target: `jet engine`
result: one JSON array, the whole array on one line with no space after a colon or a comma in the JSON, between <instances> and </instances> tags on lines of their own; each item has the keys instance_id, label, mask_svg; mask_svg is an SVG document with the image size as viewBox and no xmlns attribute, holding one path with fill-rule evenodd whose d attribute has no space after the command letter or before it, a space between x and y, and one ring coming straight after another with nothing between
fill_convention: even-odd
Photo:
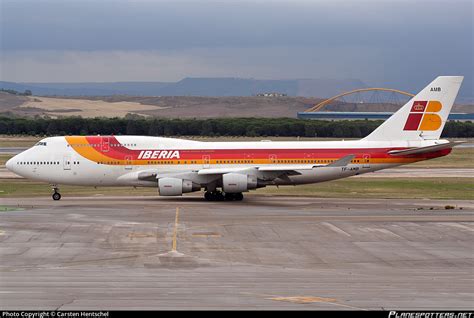
<instances>
[{"instance_id":1,"label":"jet engine","mask_svg":"<svg viewBox=\"0 0 474 318\"><path fill-rule=\"evenodd\" d=\"M225 193L238 193L245 192L249 190L257 188L257 177L253 175L240 174L234 173L227 173L222 176L222 188Z\"/></svg>"},{"instance_id":2,"label":"jet engine","mask_svg":"<svg viewBox=\"0 0 474 318\"><path fill-rule=\"evenodd\" d=\"M191 181L177 178L160 178L158 181L158 187L160 196L178 196L188 192L199 191L201 187L197 184Z\"/></svg>"}]
</instances>

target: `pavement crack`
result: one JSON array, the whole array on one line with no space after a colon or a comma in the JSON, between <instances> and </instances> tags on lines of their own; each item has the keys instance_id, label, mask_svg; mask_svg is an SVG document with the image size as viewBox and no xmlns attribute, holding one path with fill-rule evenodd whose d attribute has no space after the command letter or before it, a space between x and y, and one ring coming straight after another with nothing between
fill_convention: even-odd
<instances>
[{"instance_id":1,"label":"pavement crack","mask_svg":"<svg viewBox=\"0 0 474 318\"><path fill-rule=\"evenodd\" d=\"M65 302L61 304L56 308L55 309L54 311L59 311L61 307L62 307L69 304L73 303L75 300L73 297L70 301L66 302Z\"/></svg>"}]
</instances>

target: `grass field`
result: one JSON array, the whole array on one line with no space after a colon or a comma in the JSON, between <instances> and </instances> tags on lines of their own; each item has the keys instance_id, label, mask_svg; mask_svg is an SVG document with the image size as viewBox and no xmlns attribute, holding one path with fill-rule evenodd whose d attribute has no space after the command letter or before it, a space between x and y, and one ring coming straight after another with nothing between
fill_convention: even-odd
<instances>
[{"instance_id":1,"label":"grass field","mask_svg":"<svg viewBox=\"0 0 474 318\"><path fill-rule=\"evenodd\" d=\"M411 164L404 167L411 168L470 168L474 168L474 148L463 148L455 147L452 151L448 156L446 156L430 160L420 162Z\"/></svg>"},{"instance_id":2,"label":"grass field","mask_svg":"<svg viewBox=\"0 0 474 318\"><path fill-rule=\"evenodd\" d=\"M37 137L13 136L7 136L3 135L1 136L0 137L0 147L30 147L37 143L40 139L43 139L41 137Z\"/></svg>"},{"instance_id":3,"label":"grass field","mask_svg":"<svg viewBox=\"0 0 474 318\"><path fill-rule=\"evenodd\" d=\"M330 198L389 198L394 199L398 198L443 199L474 200L474 177L472 178L425 178L421 179L407 178L378 178L374 179L360 178L351 178L311 185L272 187L264 188L250 192L251 195L260 194L307 196ZM61 192L63 196L110 195L119 195L158 196L157 188L106 187L100 187L96 189L93 187L61 186ZM0 179L0 197L48 196L52 193L48 184L20 179Z\"/></svg>"},{"instance_id":4,"label":"grass field","mask_svg":"<svg viewBox=\"0 0 474 318\"><path fill-rule=\"evenodd\" d=\"M11 158L12 156L13 155L5 154L0 154L0 166L4 166L7 160Z\"/></svg>"},{"instance_id":5,"label":"grass field","mask_svg":"<svg viewBox=\"0 0 474 318\"><path fill-rule=\"evenodd\" d=\"M256 192L272 194L299 195L330 198L370 198L411 199L415 198L426 199L447 199L470 200L474 199L474 177L472 178L425 178L421 179L409 178L350 178L317 184L275 188L276 187L270 187L257 190Z\"/></svg>"}]
</instances>

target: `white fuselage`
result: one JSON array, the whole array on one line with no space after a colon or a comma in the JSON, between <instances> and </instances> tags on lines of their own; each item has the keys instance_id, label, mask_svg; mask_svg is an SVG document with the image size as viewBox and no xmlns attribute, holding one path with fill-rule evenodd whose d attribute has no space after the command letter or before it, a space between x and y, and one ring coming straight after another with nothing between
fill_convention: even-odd
<instances>
[{"instance_id":1,"label":"white fuselage","mask_svg":"<svg viewBox=\"0 0 474 318\"><path fill-rule=\"evenodd\" d=\"M54 137L46 138L33 147L12 158L7 164L7 168L26 178L56 184L99 186L156 186L156 180L145 180L137 178L139 174L148 171L154 171L159 175L184 173L209 169L236 169L271 166L284 167L298 171L298 175L291 175L286 178L274 180L271 184L279 185L312 183L336 179L383 169L425 159L426 158L385 158L387 150L411 147L420 147L432 145L434 141L400 142L339 141L277 142L268 141L252 142L202 142L169 138L136 136L118 136L104 137L94 136L85 141L84 137ZM327 166L332 162L347 154L355 154L354 160L344 168ZM131 152L129 158L125 155L108 156L118 146ZM313 169L297 169L310 164L318 166ZM204 183L208 179L201 177Z\"/></svg>"}]
</instances>

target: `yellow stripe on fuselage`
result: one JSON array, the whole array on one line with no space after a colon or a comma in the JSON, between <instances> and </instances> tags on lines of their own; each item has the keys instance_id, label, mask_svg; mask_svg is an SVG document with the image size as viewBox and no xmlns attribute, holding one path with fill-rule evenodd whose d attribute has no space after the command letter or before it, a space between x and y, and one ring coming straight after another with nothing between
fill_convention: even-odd
<instances>
[{"instance_id":1,"label":"yellow stripe on fuselage","mask_svg":"<svg viewBox=\"0 0 474 318\"><path fill-rule=\"evenodd\" d=\"M66 136L66 141L78 154L87 159L97 163L115 165L180 165L184 164L199 165L226 165L230 164L234 165L243 164L241 165L255 164L259 165L268 164L280 164L284 165L291 164L329 164L341 158L300 158L278 159L213 159L209 160L197 159L168 159L152 160L148 159L132 160L123 160L109 157L95 149L91 146L85 137L81 136ZM355 160L350 164L406 164L424 160L426 158L373 158L367 159L361 158Z\"/></svg>"}]
</instances>

